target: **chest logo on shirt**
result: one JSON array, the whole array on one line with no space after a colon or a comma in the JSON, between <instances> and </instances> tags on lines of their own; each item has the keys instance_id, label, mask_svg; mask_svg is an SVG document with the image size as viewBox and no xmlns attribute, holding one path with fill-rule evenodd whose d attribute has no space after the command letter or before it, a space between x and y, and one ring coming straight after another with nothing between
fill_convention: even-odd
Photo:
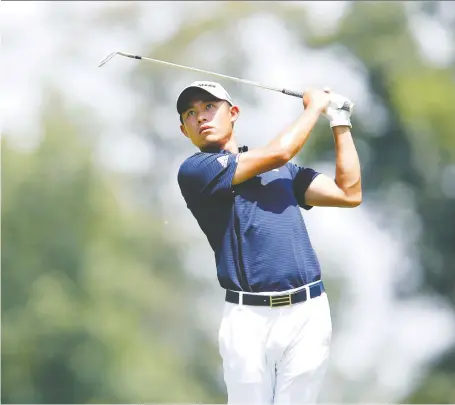
<instances>
[{"instance_id":1,"label":"chest logo on shirt","mask_svg":"<svg viewBox=\"0 0 455 405\"><path fill-rule=\"evenodd\" d=\"M221 165L224 168L226 168L228 163L229 156L227 155L219 157L218 156L217 160Z\"/></svg>"}]
</instances>

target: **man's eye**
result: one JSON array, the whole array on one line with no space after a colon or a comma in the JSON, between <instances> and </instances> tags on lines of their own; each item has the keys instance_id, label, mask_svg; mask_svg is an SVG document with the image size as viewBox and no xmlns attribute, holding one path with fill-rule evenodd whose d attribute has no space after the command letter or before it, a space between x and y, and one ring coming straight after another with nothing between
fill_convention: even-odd
<instances>
[{"instance_id":1,"label":"man's eye","mask_svg":"<svg viewBox=\"0 0 455 405\"><path fill-rule=\"evenodd\" d=\"M188 112L187 115L190 116L195 114L195 111L192 110Z\"/></svg>"},{"instance_id":2,"label":"man's eye","mask_svg":"<svg viewBox=\"0 0 455 405\"><path fill-rule=\"evenodd\" d=\"M212 107L214 107L214 105L212 103L208 103L206 107L206 109L208 109Z\"/></svg>"}]
</instances>

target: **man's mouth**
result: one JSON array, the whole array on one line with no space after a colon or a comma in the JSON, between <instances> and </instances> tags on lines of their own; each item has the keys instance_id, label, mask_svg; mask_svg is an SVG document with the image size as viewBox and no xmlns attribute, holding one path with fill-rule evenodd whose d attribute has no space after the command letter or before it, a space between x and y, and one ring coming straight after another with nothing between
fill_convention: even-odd
<instances>
[{"instance_id":1,"label":"man's mouth","mask_svg":"<svg viewBox=\"0 0 455 405\"><path fill-rule=\"evenodd\" d=\"M199 130L200 135L203 131L214 128L208 125L202 125Z\"/></svg>"}]
</instances>

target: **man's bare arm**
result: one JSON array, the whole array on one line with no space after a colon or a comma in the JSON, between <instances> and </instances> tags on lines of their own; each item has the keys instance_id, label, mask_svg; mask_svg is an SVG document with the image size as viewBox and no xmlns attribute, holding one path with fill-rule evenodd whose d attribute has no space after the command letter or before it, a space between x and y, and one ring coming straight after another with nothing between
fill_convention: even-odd
<instances>
[{"instance_id":1,"label":"man's bare arm","mask_svg":"<svg viewBox=\"0 0 455 405\"><path fill-rule=\"evenodd\" d=\"M328 94L320 89L312 92L306 91L304 101L305 110L295 122L285 129L274 139L266 146L240 154L238 158L238 165L232 183L234 185L244 182L252 178L261 173L283 166L297 154L306 142L321 113L323 113L328 104L330 99Z\"/></svg>"},{"instance_id":2,"label":"man's bare arm","mask_svg":"<svg viewBox=\"0 0 455 405\"><path fill-rule=\"evenodd\" d=\"M349 126L338 126L333 128L333 133L335 142L336 162L336 175L334 180L327 176L322 174L315 178L308 188L305 194L305 203L312 206L356 207L362 202L361 173L360 164L357 152Z\"/></svg>"}]
</instances>

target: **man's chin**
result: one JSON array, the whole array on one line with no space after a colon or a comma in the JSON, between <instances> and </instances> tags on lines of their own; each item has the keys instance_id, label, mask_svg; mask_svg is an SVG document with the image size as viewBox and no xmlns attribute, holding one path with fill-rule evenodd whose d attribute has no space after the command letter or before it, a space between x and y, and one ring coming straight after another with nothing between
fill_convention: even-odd
<instances>
[{"instance_id":1,"label":"man's chin","mask_svg":"<svg viewBox=\"0 0 455 405\"><path fill-rule=\"evenodd\" d=\"M224 137L215 135L209 135L205 138L204 143L204 147L222 147L227 141L228 140Z\"/></svg>"}]
</instances>

